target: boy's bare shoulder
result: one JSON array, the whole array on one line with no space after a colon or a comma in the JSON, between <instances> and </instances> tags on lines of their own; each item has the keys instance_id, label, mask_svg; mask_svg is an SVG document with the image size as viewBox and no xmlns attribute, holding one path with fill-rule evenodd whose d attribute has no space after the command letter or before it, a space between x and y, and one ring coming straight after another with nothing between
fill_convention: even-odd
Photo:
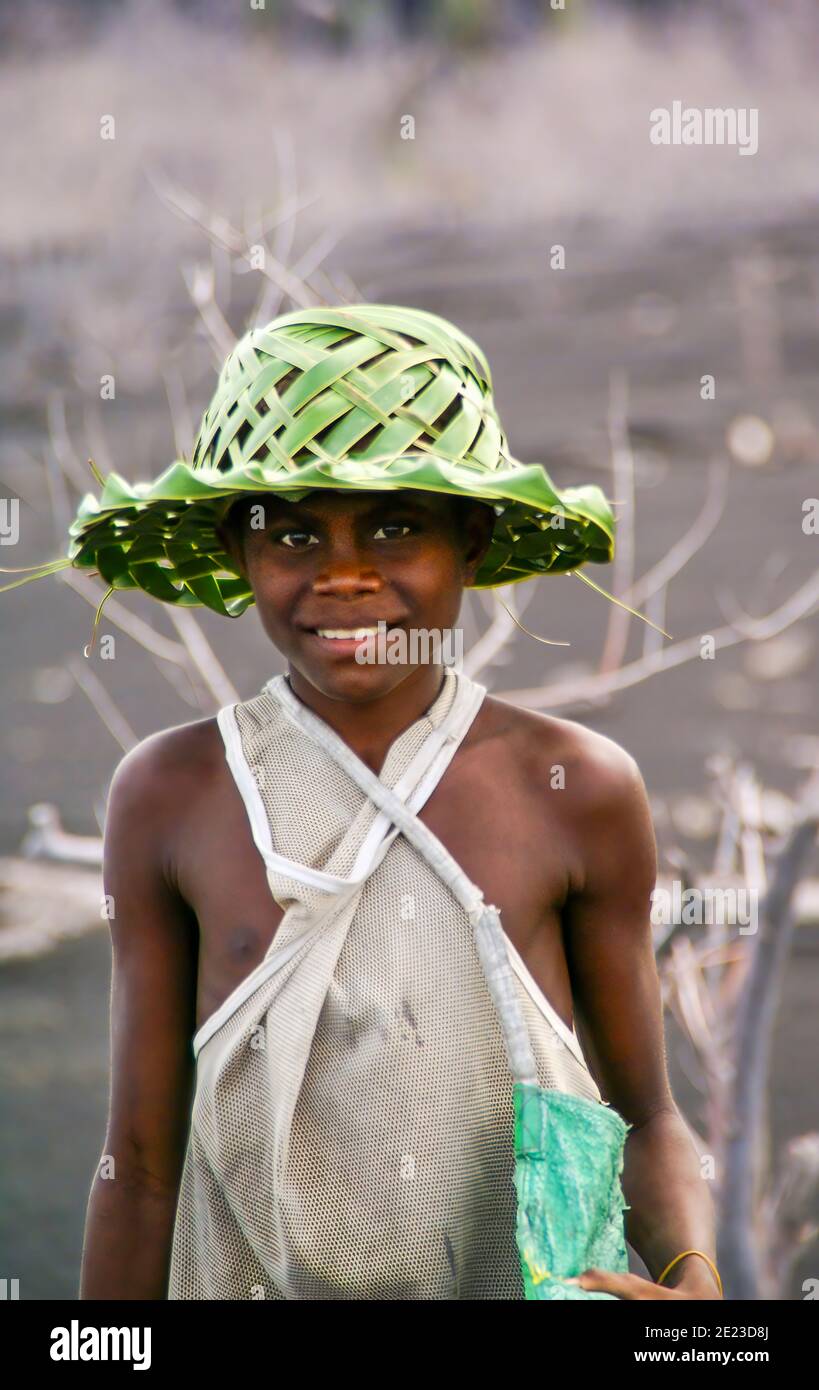
<instances>
[{"instance_id":1,"label":"boy's bare shoulder","mask_svg":"<svg viewBox=\"0 0 819 1390\"><path fill-rule=\"evenodd\" d=\"M542 788L545 794L557 788L566 793L567 803L585 811L609 810L629 799L642 789L642 778L637 763L631 754L609 737L574 721L515 706L487 695L487 734L505 740L515 764L530 785Z\"/></svg>"},{"instance_id":2,"label":"boy's bare shoulder","mask_svg":"<svg viewBox=\"0 0 819 1390\"><path fill-rule=\"evenodd\" d=\"M124 755L115 769L109 793L109 809L114 806L118 814L151 816L153 825L167 826L183 807L189 807L195 798L210 787L224 760L222 741L215 716L158 731L145 737Z\"/></svg>"}]
</instances>

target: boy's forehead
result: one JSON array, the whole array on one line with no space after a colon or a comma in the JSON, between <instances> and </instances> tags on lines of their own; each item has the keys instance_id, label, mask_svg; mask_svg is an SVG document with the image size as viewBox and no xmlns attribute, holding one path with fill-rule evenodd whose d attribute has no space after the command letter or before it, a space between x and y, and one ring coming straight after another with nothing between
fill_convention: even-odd
<instances>
[{"instance_id":1,"label":"boy's forehead","mask_svg":"<svg viewBox=\"0 0 819 1390\"><path fill-rule=\"evenodd\" d=\"M292 500L279 496L259 496L257 500L263 504L270 515L291 511L302 517L310 513L332 512L337 513L348 511L358 513L375 512L389 506L401 505L435 513L446 513L452 506L452 494L429 492L404 488L377 492L370 490L357 491L349 489L315 489L298 501Z\"/></svg>"}]
</instances>

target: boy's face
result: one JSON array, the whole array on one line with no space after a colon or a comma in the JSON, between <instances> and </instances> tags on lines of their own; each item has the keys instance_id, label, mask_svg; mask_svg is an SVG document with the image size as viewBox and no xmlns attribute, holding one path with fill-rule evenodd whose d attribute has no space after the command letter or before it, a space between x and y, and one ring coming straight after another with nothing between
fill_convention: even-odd
<instances>
[{"instance_id":1,"label":"boy's face","mask_svg":"<svg viewBox=\"0 0 819 1390\"><path fill-rule=\"evenodd\" d=\"M348 701L367 701L389 693L418 668L409 661L414 644L405 641L406 664L362 663L354 655L362 639L325 636L321 632L373 628L384 619L388 633L401 628L408 639L413 628L444 633L456 625L464 586L470 584L490 543L495 517L492 506L428 491L358 492L327 489L310 492L297 504L264 494L248 499L240 508L241 524L218 527L220 539L251 586L264 630L292 667L326 697Z\"/></svg>"}]
</instances>

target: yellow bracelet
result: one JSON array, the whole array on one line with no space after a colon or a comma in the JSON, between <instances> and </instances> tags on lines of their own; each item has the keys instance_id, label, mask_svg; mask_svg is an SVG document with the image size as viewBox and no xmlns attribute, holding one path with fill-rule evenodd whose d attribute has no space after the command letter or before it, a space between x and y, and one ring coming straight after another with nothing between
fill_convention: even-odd
<instances>
[{"instance_id":1,"label":"yellow bracelet","mask_svg":"<svg viewBox=\"0 0 819 1390\"><path fill-rule=\"evenodd\" d=\"M698 1255L706 1261L713 1272L718 1284L720 1296L723 1297L723 1285L717 1268L713 1260L702 1251L692 1249L680 1253L671 1261L656 1282L661 1285L668 1274L677 1263L688 1255Z\"/></svg>"}]
</instances>

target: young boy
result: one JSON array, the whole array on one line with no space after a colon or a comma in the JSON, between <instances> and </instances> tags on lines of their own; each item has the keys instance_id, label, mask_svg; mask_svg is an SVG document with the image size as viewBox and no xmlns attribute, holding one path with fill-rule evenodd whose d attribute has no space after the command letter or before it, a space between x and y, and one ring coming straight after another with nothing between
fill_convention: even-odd
<instances>
[{"instance_id":1,"label":"young boy","mask_svg":"<svg viewBox=\"0 0 819 1390\"><path fill-rule=\"evenodd\" d=\"M263 629L287 667L256 696L207 719L151 735L121 761L110 788L105 835L104 889L113 901L112 1092L103 1166L90 1191L81 1298L521 1299L524 1295L515 1235L510 1077L500 1029L463 906L463 884L497 906L541 1084L615 1109L629 1125L623 1174L627 1234L653 1278L598 1270L582 1275L582 1288L629 1299L718 1298L712 1206L695 1150L669 1090L649 909L657 863L646 793L635 761L612 741L570 721L520 710L492 697L460 670L417 659L410 642L399 661L361 660L380 622L396 640L455 628L465 587L498 584L611 558L611 513L596 487L557 494L542 469L512 460L492 402L490 372L478 346L442 318L389 305L292 312L245 336L228 357L189 465L178 463L149 488L111 479L99 503L86 498L73 528L75 562L95 566L114 588L138 585L164 601L198 602L235 615L254 600ZM362 790L368 769L434 834L462 870L456 889Z\"/></svg>"}]
</instances>

